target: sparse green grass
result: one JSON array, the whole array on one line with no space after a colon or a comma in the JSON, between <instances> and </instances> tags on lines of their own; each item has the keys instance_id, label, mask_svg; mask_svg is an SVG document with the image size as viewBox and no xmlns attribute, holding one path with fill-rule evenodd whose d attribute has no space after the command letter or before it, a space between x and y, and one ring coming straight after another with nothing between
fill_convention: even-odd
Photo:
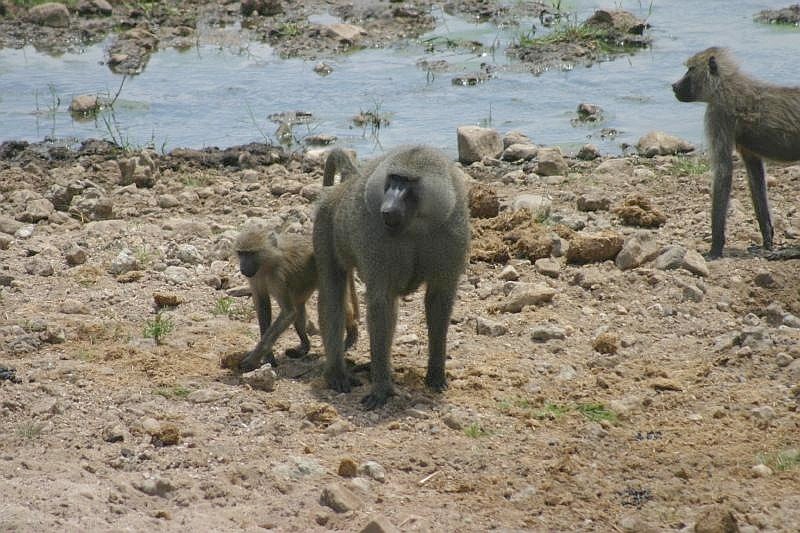
<instances>
[{"instance_id":1,"label":"sparse green grass","mask_svg":"<svg viewBox=\"0 0 800 533\"><path fill-rule=\"evenodd\" d=\"M170 318L159 311L156 315L154 319L146 321L144 328L144 336L147 338L153 338L158 346L161 344L164 337L174 329L174 324Z\"/></svg>"},{"instance_id":2,"label":"sparse green grass","mask_svg":"<svg viewBox=\"0 0 800 533\"><path fill-rule=\"evenodd\" d=\"M490 433L486 430L477 422L474 422L468 426L464 429L464 433L469 437L474 438L478 438L490 435Z\"/></svg>"},{"instance_id":3,"label":"sparse green grass","mask_svg":"<svg viewBox=\"0 0 800 533\"><path fill-rule=\"evenodd\" d=\"M16 429L16 433L18 437L28 440L32 440L40 435L45 425L31 421L20 424Z\"/></svg>"},{"instance_id":4,"label":"sparse green grass","mask_svg":"<svg viewBox=\"0 0 800 533\"><path fill-rule=\"evenodd\" d=\"M707 161L694 157L679 156L673 159L672 164L672 172L682 175L700 175L710 170L710 166Z\"/></svg>"},{"instance_id":5,"label":"sparse green grass","mask_svg":"<svg viewBox=\"0 0 800 533\"><path fill-rule=\"evenodd\" d=\"M800 466L800 448L795 447L793 448L787 448L777 452L772 452L759 454L757 459L759 463L764 464L768 466L775 471L786 471Z\"/></svg>"},{"instance_id":6,"label":"sparse green grass","mask_svg":"<svg viewBox=\"0 0 800 533\"><path fill-rule=\"evenodd\" d=\"M169 387L163 386L158 388L153 391L155 395L156 394L168 399L174 399L185 398L193 391L188 388L181 385L174 385L176 386Z\"/></svg>"},{"instance_id":7,"label":"sparse green grass","mask_svg":"<svg viewBox=\"0 0 800 533\"><path fill-rule=\"evenodd\" d=\"M554 420L569 412L570 408L568 406L552 403L547 403L541 408L534 410L534 416L541 420L547 419Z\"/></svg>"},{"instance_id":8,"label":"sparse green grass","mask_svg":"<svg viewBox=\"0 0 800 533\"><path fill-rule=\"evenodd\" d=\"M615 422L617 419L617 415L612 411L608 409L601 403L583 403L576 406L576 410L582 414L591 421L598 422L605 420L611 422Z\"/></svg>"},{"instance_id":9,"label":"sparse green grass","mask_svg":"<svg viewBox=\"0 0 800 533\"><path fill-rule=\"evenodd\" d=\"M300 34L301 30L300 26L296 23L290 22L281 22L277 27L275 31L279 36L284 38L296 36Z\"/></svg>"},{"instance_id":10,"label":"sparse green grass","mask_svg":"<svg viewBox=\"0 0 800 533\"><path fill-rule=\"evenodd\" d=\"M617 422L617 415L601 403L595 402L580 403L572 405L549 402L544 403L541 407L537 407L531 402L524 398L514 398L510 399L505 399L498 402L498 408L504 412L515 411L513 410L528 412L532 416L540 420L556 420L571 412L575 412L579 413L589 420L597 422L605 420L611 422Z\"/></svg>"},{"instance_id":11,"label":"sparse green grass","mask_svg":"<svg viewBox=\"0 0 800 533\"><path fill-rule=\"evenodd\" d=\"M193 173L184 175L180 178L181 182L187 187L192 188L205 187L211 180L210 176L205 174L197 174Z\"/></svg>"},{"instance_id":12,"label":"sparse green grass","mask_svg":"<svg viewBox=\"0 0 800 533\"><path fill-rule=\"evenodd\" d=\"M223 315L230 316L233 307L234 299L229 296L225 296L217 299L215 303L214 308L211 313L216 316Z\"/></svg>"}]
</instances>

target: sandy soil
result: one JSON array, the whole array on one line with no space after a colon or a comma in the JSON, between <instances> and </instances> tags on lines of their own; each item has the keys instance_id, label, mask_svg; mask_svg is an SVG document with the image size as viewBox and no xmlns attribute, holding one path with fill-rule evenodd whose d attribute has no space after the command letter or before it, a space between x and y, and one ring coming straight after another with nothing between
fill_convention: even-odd
<instances>
[{"instance_id":1,"label":"sandy soil","mask_svg":"<svg viewBox=\"0 0 800 533\"><path fill-rule=\"evenodd\" d=\"M555 256L547 268L518 257L471 261L462 282L449 336L448 391L437 395L425 390L426 336L420 292L402 301L392 363L399 394L383 409L366 413L358 402L368 388L368 344L363 320L361 341L349 356L363 385L349 394L334 394L321 379L322 347L315 334L309 357L292 361L280 356L274 392L251 387L220 361L240 356L255 344L257 327L248 297L235 290L245 284L229 254L236 231L248 217L261 217L289 231L308 231L322 178L318 160L261 145L217 151L180 150L135 161L133 174L140 185L127 182L118 165L134 155L95 141L74 152L59 146L6 143L0 147L0 366L13 369L0 382L0 530L173 531L360 531L373 520L373 531L796 531L800 526L800 414L800 265L797 260L768 261L748 248L760 242L741 165L737 163L725 258L707 263L708 275L657 268L653 261L625 271L609 261L577 265ZM504 214L521 194L539 194L552 200L551 215L527 229L551 235L560 220L589 233L609 229L627 240L636 232L610 211L636 192L668 216L664 225L649 231L660 246L679 245L704 253L709 246L709 173L702 157L570 159L562 176L537 176L535 164L491 161L466 168L473 180L497 194ZM800 166L770 166L770 197L778 246L798 244ZM498 311L513 298L512 287L526 283L552 289L553 299L512 312ZM520 236L482 231L487 221L474 220L476 251ZM152 337L157 307L171 328L156 343ZM580 211L587 196L601 199L599 211ZM291 331L279 340L279 353L296 342ZM316 322L316 298L308 308Z\"/></svg>"}]
</instances>

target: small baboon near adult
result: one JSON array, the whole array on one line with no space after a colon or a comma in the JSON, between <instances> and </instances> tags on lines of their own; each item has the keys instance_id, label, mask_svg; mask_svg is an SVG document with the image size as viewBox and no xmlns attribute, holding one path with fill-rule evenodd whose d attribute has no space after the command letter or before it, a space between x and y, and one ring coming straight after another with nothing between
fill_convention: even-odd
<instances>
[{"instance_id":1,"label":"small baboon near adult","mask_svg":"<svg viewBox=\"0 0 800 533\"><path fill-rule=\"evenodd\" d=\"M426 284L425 307L428 335L428 361L425 383L434 390L441 391L447 387L445 372L446 338L459 280L465 268L470 238L469 221L463 172L444 154L435 148L418 145L396 149L358 169L347 156L337 149L332 151L326 162L326 182L331 181L339 164L344 163L346 169L338 169L346 179L322 197L314 223L313 240L319 275L319 321L326 358L326 377L329 387L341 392L349 392L353 383L345 366L342 338L344 319L342 311L348 275L356 268L366 288L367 324L370 342L372 391L361 400L367 409L381 407L394 392L391 375L391 347L396 324L398 297L412 292L422 284Z\"/></svg>"},{"instance_id":2,"label":"small baboon near adult","mask_svg":"<svg viewBox=\"0 0 800 533\"><path fill-rule=\"evenodd\" d=\"M277 338L293 323L301 344L285 351L287 357L296 358L306 355L311 347L306 331L307 319L305 303L317 287L317 269L310 235L280 234L269 231L261 225L252 223L246 225L237 237L235 245L241 273L248 279L259 324L260 339L256 346L239 364L240 371L251 371L268 361L273 367L277 364L272 349ZM349 349L357 340L358 303L352 291L351 298L344 307L347 317L345 349ZM273 324L271 320L271 296L275 298L281 311Z\"/></svg>"},{"instance_id":3,"label":"small baboon near adult","mask_svg":"<svg viewBox=\"0 0 800 533\"><path fill-rule=\"evenodd\" d=\"M763 249L771 250L773 245L773 230L767 196L764 159L783 161L800 160L800 87L778 86L755 79L742 72L728 48L711 47L691 57L686 63L688 70L683 77L672 85L676 98L683 102L705 102L707 106L705 117L705 128L713 171L712 210L711 214L712 242L709 256L716 259L722 255L725 239L725 223L731 188L733 164L732 153L735 147L745 164L752 201L762 237Z\"/></svg>"}]
</instances>

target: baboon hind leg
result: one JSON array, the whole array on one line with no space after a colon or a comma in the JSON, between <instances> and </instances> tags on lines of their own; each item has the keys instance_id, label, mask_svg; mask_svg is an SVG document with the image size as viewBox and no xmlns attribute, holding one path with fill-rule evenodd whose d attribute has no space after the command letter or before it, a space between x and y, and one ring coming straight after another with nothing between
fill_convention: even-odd
<instances>
[{"instance_id":1,"label":"baboon hind leg","mask_svg":"<svg viewBox=\"0 0 800 533\"><path fill-rule=\"evenodd\" d=\"M345 304L346 314L346 325L345 352L356 344L358 337L359 305L355 287L353 271L351 270L347 276L348 292L348 299Z\"/></svg>"},{"instance_id":2,"label":"baboon hind leg","mask_svg":"<svg viewBox=\"0 0 800 533\"><path fill-rule=\"evenodd\" d=\"M300 344L296 347L287 349L285 352L285 356L292 358L299 358L305 356L310 351L310 342L306 331L307 325L307 315L305 305L304 303L298 305L296 316L294 322L294 326L297 334L300 340Z\"/></svg>"},{"instance_id":3,"label":"baboon hind leg","mask_svg":"<svg viewBox=\"0 0 800 533\"><path fill-rule=\"evenodd\" d=\"M319 275L318 311L321 333L326 356L325 376L329 387L339 392L350 392L352 380L345 366L343 336L345 324L345 314L342 307L344 300L346 288L346 272L340 269L332 262L327 265L320 265L318 260Z\"/></svg>"},{"instance_id":4,"label":"baboon hind leg","mask_svg":"<svg viewBox=\"0 0 800 533\"><path fill-rule=\"evenodd\" d=\"M773 236L774 232L772 224L767 195L767 189L764 165L763 161L760 157L745 150L739 149L745 164L748 176L748 182L751 195L752 201L762 237L762 245L764 249L771 250L773 246Z\"/></svg>"},{"instance_id":5,"label":"baboon hind leg","mask_svg":"<svg viewBox=\"0 0 800 533\"><path fill-rule=\"evenodd\" d=\"M445 372L446 350L446 342L450 319L455 298L456 286L434 287L429 286L425 296L425 306L428 335L429 354L427 374L425 381L427 386L433 390L439 392L447 389L447 384Z\"/></svg>"}]
</instances>

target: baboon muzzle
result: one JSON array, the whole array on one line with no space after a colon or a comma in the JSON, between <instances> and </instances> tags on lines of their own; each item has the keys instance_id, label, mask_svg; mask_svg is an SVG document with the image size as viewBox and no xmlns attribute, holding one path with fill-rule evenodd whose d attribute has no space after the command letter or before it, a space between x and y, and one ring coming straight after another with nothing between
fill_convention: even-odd
<instances>
[{"instance_id":1,"label":"baboon muzzle","mask_svg":"<svg viewBox=\"0 0 800 533\"><path fill-rule=\"evenodd\" d=\"M398 230L402 227L407 215L407 198L409 194L409 189L403 185L397 184L392 184L385 190L383 201L381 207L381 216L386 227L390 230Z\"/></svg>"}]
</instances>

